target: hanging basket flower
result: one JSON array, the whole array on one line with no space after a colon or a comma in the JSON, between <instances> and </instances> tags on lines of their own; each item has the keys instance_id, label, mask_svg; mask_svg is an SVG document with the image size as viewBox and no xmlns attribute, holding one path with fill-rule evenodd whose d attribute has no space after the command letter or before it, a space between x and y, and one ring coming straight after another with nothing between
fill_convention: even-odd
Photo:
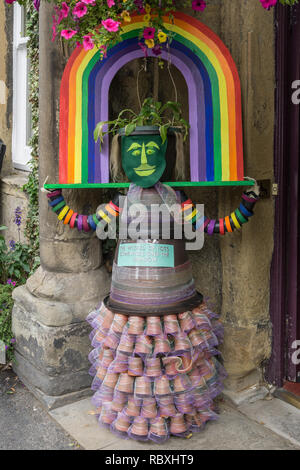
<instances>
[{"instance_id":1,"label":"hanging basket flower","mask_svg":"<svg viewBox=\"0 0 300 470\"><path fill-rule=\"evenodd\" d=\"M149 49L156 56L160 55L165 44L172 41L172 34L164 28L163 15L169 15L172 21L174 12L190 7L197 13L202 14L210 0L89 0L54 0L54 8L52 29L53 33L52 37L53 41L58 35L77 46L82 45L86 51L96 47L102 52L102 56L105 56L108 44L115 44L121 40L122 23L130 23L133 15L140 14L145 24L144 30L140 31L139 44L147 56ZM264 9L269 10L278 3L291 6L299 2L297 0L259 0ZM10 5L16 1L21 5L25 4L27 0L4 0ZM39 10L40 0L33 0L35 8Z\"/></svg>"}]
</instances>

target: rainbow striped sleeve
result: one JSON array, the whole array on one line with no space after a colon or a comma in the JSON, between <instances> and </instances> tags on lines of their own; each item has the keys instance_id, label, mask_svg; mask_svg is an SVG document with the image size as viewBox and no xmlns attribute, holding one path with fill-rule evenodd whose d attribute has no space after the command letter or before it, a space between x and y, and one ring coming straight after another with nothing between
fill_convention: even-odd
<instances>
[{"instance_id":1,"label":"rainbow striped sleeve","mask_svg":"<svg viewBox=\"0 0 300 470\"><path fill-rule=\"evenodd\" d=\"M239 207L229 215L223 218L217 219L209 219L198 211L196 206L192 202L185 194L183 191L180 191L181 204L181 208L184 223L190 222L193 226L194 230L200 230L210 235L217 234L225 235L225 233L231 233L236 229L241 229L242 225L248 222L249 219L254 215L253 210L255 205L259 198L253 191L248 191L243 193L241 202Z\"/></svg>"}]
</instances>

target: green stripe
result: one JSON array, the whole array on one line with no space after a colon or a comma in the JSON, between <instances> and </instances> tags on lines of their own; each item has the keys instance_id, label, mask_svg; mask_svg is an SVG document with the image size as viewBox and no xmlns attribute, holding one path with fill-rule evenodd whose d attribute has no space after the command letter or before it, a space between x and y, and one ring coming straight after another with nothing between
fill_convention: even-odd
<instances>
[{"instance_id":1,"label":"green stripe","mask_svg":"<svg viewBox=\"0 0 300 470\"><path fill-rule=\"evenodd\" d=\"M63 201L61 202L52 209L54 211L52 212L57 212L58 210L63 208L66 204L66 203L67 202Z\"/></svg>"},{"instance_id":2,"label":"green stripe","mask_svg":"<svg viewBox=\"0 0 300 470\"><path fill-rule=\"evenodd\" d=\"M215 181L193 182L182 182L179 181L175 182L161 182L168 186L181 188L182 187L232 187L236 186L249 187L254 186L255 183L252 181ZM44 185L45 189L86 189L109 188L129 188L131 183L96 183L94 184L90 183L84 184L78 183L80 184L48 184Z\"/></svg>"},{"instance_id":3,"label":"green stripe","mask_svg":"<svg viewBox=\"0 0 300 470\"><path fill-rule=\"evenodd\" d=\"M244 217L238 207L235 211L235 214L239 221L243 224L248 222L248 220Z\"/></svg>"},{"instance_id":4,"label":"green stripe","mask_svg":"<svg viewBox=\"0 0 300 470\"><path fill-rule=\"evenodd\" d=\"M98 225L100 222L98 218L97 219L96 214L94 214L92 215L94 223L98 226Z\"/></svg>"}]
</instances>

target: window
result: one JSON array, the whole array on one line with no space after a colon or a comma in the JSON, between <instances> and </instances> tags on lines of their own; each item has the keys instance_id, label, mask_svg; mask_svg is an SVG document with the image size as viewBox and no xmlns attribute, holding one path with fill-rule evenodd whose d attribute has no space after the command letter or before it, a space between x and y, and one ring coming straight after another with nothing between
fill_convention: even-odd
<instances>
[{"instance_id":1,"label":"window","mask_svg":"<svg viewBox=\"0 0 300 470\"><path fill-rule=\"evenodd\" d=\"M13 166L18 169L29 171L28 163L31 157L31 149L28 143L31 137L31 107L28 100L28 77L29 67L27 55L27 47L28 37L26 37L26 15L24 7L15 2L14 7L13 44L13 121L12 144L12 154Z\"/></svg>"}]
</instances>

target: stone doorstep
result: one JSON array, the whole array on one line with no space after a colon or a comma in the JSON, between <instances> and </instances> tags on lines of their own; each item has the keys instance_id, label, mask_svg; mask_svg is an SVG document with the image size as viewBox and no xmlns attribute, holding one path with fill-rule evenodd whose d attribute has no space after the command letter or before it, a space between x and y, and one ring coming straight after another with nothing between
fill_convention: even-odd
<instances>
[{"instance_id":1,"label":"stone doorstep","mask_svg":"<svg viewBox=\"0 0 300 470\"><path fill-rule=\"evenodd\" d=\"M104 450L108 451L119 450L194 450L262 450L295 450L300 448L300 439L298 443L287 434L283 435L277 429L267 425L264 414L264 425L258 422L253 409L254 418L247 415L246 410L242 411L225 401L221 402L221 412L219 421L208 423L204 431L200 433L194 433L190 439L177 438L173 437L164 444L160 445L153 443L143 443L132 440L120 439L108 430L100 426L97 421L92 403L90 398L86 398L75 403L57 408L49 412L51 417L86 450ZM285 416L282 412L281 406L274 400L273 405L284 423ZM256 407L258 403L263 408L266 401L261 401L250 406ZM271 413L275 414L273 409Z\"/></svg>"}]
</instances>

